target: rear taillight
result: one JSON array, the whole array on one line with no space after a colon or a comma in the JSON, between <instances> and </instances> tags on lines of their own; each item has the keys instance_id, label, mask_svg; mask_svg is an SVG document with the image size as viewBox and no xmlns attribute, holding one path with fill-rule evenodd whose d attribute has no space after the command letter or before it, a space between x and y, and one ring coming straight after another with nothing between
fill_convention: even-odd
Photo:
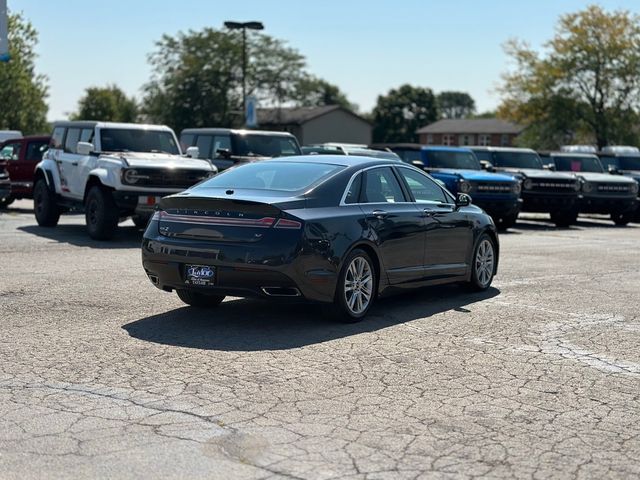
<instances>
[{"instance_id":1,"label":"rear taillight","mask_svg":"<svg viewBox=\"0 0 640 480\"><path fill-rule=\"evenodd\" d=\"M285 229L299 229L302 227L302 223L298 221L287 219L282 218L277 221L277 222L274 228Z\"/></svg>"},{"instance_id":2,"label":"rear taillight","mask_svg":"<svg viewBox=\"0 0 640 480\"><path fill-rule=\"evenodd\" d=\"M158 221L160 220L162 211L158 210L156 211L155 211L151 219L151 221Z\"/></svg>"}]
</instances>

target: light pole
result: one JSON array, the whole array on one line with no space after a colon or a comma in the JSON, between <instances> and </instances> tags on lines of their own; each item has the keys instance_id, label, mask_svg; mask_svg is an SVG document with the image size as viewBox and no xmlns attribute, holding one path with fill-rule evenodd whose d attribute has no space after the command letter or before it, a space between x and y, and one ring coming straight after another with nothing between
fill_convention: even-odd
<instances>
[{"instance_id":1,"label":"light pole","mask_svg":"<svg viewBox=\"0 0 640 480\"><path fill-rule=\"evenodd\" d=\"M246 73L247 63L246 40L246 29L255 30L264 30L264 25L260 22L254 21L242 22L227 21L223 23L225 27L232 30L241 29L242 31L242 95L243 115L246 115Z\"/></svg>"}]
</instances>

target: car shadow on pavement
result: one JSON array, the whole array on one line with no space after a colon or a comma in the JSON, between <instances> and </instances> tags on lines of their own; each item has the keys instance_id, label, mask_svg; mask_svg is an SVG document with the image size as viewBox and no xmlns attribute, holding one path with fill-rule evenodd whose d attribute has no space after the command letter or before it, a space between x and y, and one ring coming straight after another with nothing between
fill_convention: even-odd
<instances>
[{"instance_id":1,"label":"car shadow on pavement","mask_svg":"<svg viewBox=\"0 0 640 480\"><path fill-rule=\"evenodd\" d=\"M142 231L134 226L120 226L117 230L115 237L111 240L107 241L99 241L91 239L88 234L84 224L60 224L53 228L41 227L37 225L31 225L18 227L18 230L31 234L50 239L62 243L67 243L76 246L103 249L140 248L142 239Z\"/></svg>"},{"instance_id":2,"label":"car shadow on pavement","mask_svg":"<svg viewBox=\"0 0 640 480\"><path fill-rule=\"evenodd\" d=\"M208 350L233 351L285 350L315 344L362 333L375 331L450 310L466 313L470 311L466 306L494 297L500 293L499 289L491 288L486 291L471 293L461 286L451 285L426 288L380 300L375 305L363 321L353 324L345 324L334 321L323 315L317 305L268 303L262 300L242 299L223 302L218 308L208 310L185 307L144 318L127 324L122 327L132 337L145 341L161 344Z\"/></svg>"}]
</instances>

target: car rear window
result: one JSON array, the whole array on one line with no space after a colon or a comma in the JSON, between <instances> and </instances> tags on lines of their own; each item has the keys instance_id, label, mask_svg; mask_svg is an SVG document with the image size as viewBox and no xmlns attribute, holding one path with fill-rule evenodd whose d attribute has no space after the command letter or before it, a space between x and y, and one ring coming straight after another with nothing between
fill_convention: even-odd
<instances>
[{"instance_id":1,"label":"car rear window","mask_svg":"<svg viewBox=\"0 0 640 480\"><path fill-rule=\"evenodd\" d=\"M224 171L202 184L203 187L231 188L236 189L251 189L281 191L291 192L305 190L319 183L344 167L337 165L307 162L270 162L258 162L244 165Z\"/></svg>"}]
</instances>

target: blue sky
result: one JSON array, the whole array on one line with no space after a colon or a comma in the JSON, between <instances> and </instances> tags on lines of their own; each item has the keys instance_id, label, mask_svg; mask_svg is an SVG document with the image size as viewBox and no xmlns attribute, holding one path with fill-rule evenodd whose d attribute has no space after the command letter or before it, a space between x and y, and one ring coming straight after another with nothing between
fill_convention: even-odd
<instances>
[{"instance_id":1,"label":"blue sky","mask_svg":"<svg viewBox=\"0 0 640 480\"><path fill-rule=\"evenodd\" d=\"M38 71L50 77L49 119L61 119L76 108L77 101L86 87L116 83L128 93L137 95L149 76L147 56L163 33L173 34L191 29L197 30L206 26L221 27L225 20L258 20L264 22L267 33L287 41L305 55L311 72L339 86L362 111L370 111L378 95L404 83L430 87L436 92L450 89L467 91L475 98L479 111L495 108L499 100L495 89L508 64L501 45L510 38L519 37L537 47L552 36L558 15L584 8L589 2L574 0L397 0L393 1L357 0L290 1L134 0L89 1L85 0L8 0L9 10L23 12L40 33ZM597 3L608 9L623 8L640 14L640 2L636 0L603 0Z\"/></svg>"}]
</instances>

